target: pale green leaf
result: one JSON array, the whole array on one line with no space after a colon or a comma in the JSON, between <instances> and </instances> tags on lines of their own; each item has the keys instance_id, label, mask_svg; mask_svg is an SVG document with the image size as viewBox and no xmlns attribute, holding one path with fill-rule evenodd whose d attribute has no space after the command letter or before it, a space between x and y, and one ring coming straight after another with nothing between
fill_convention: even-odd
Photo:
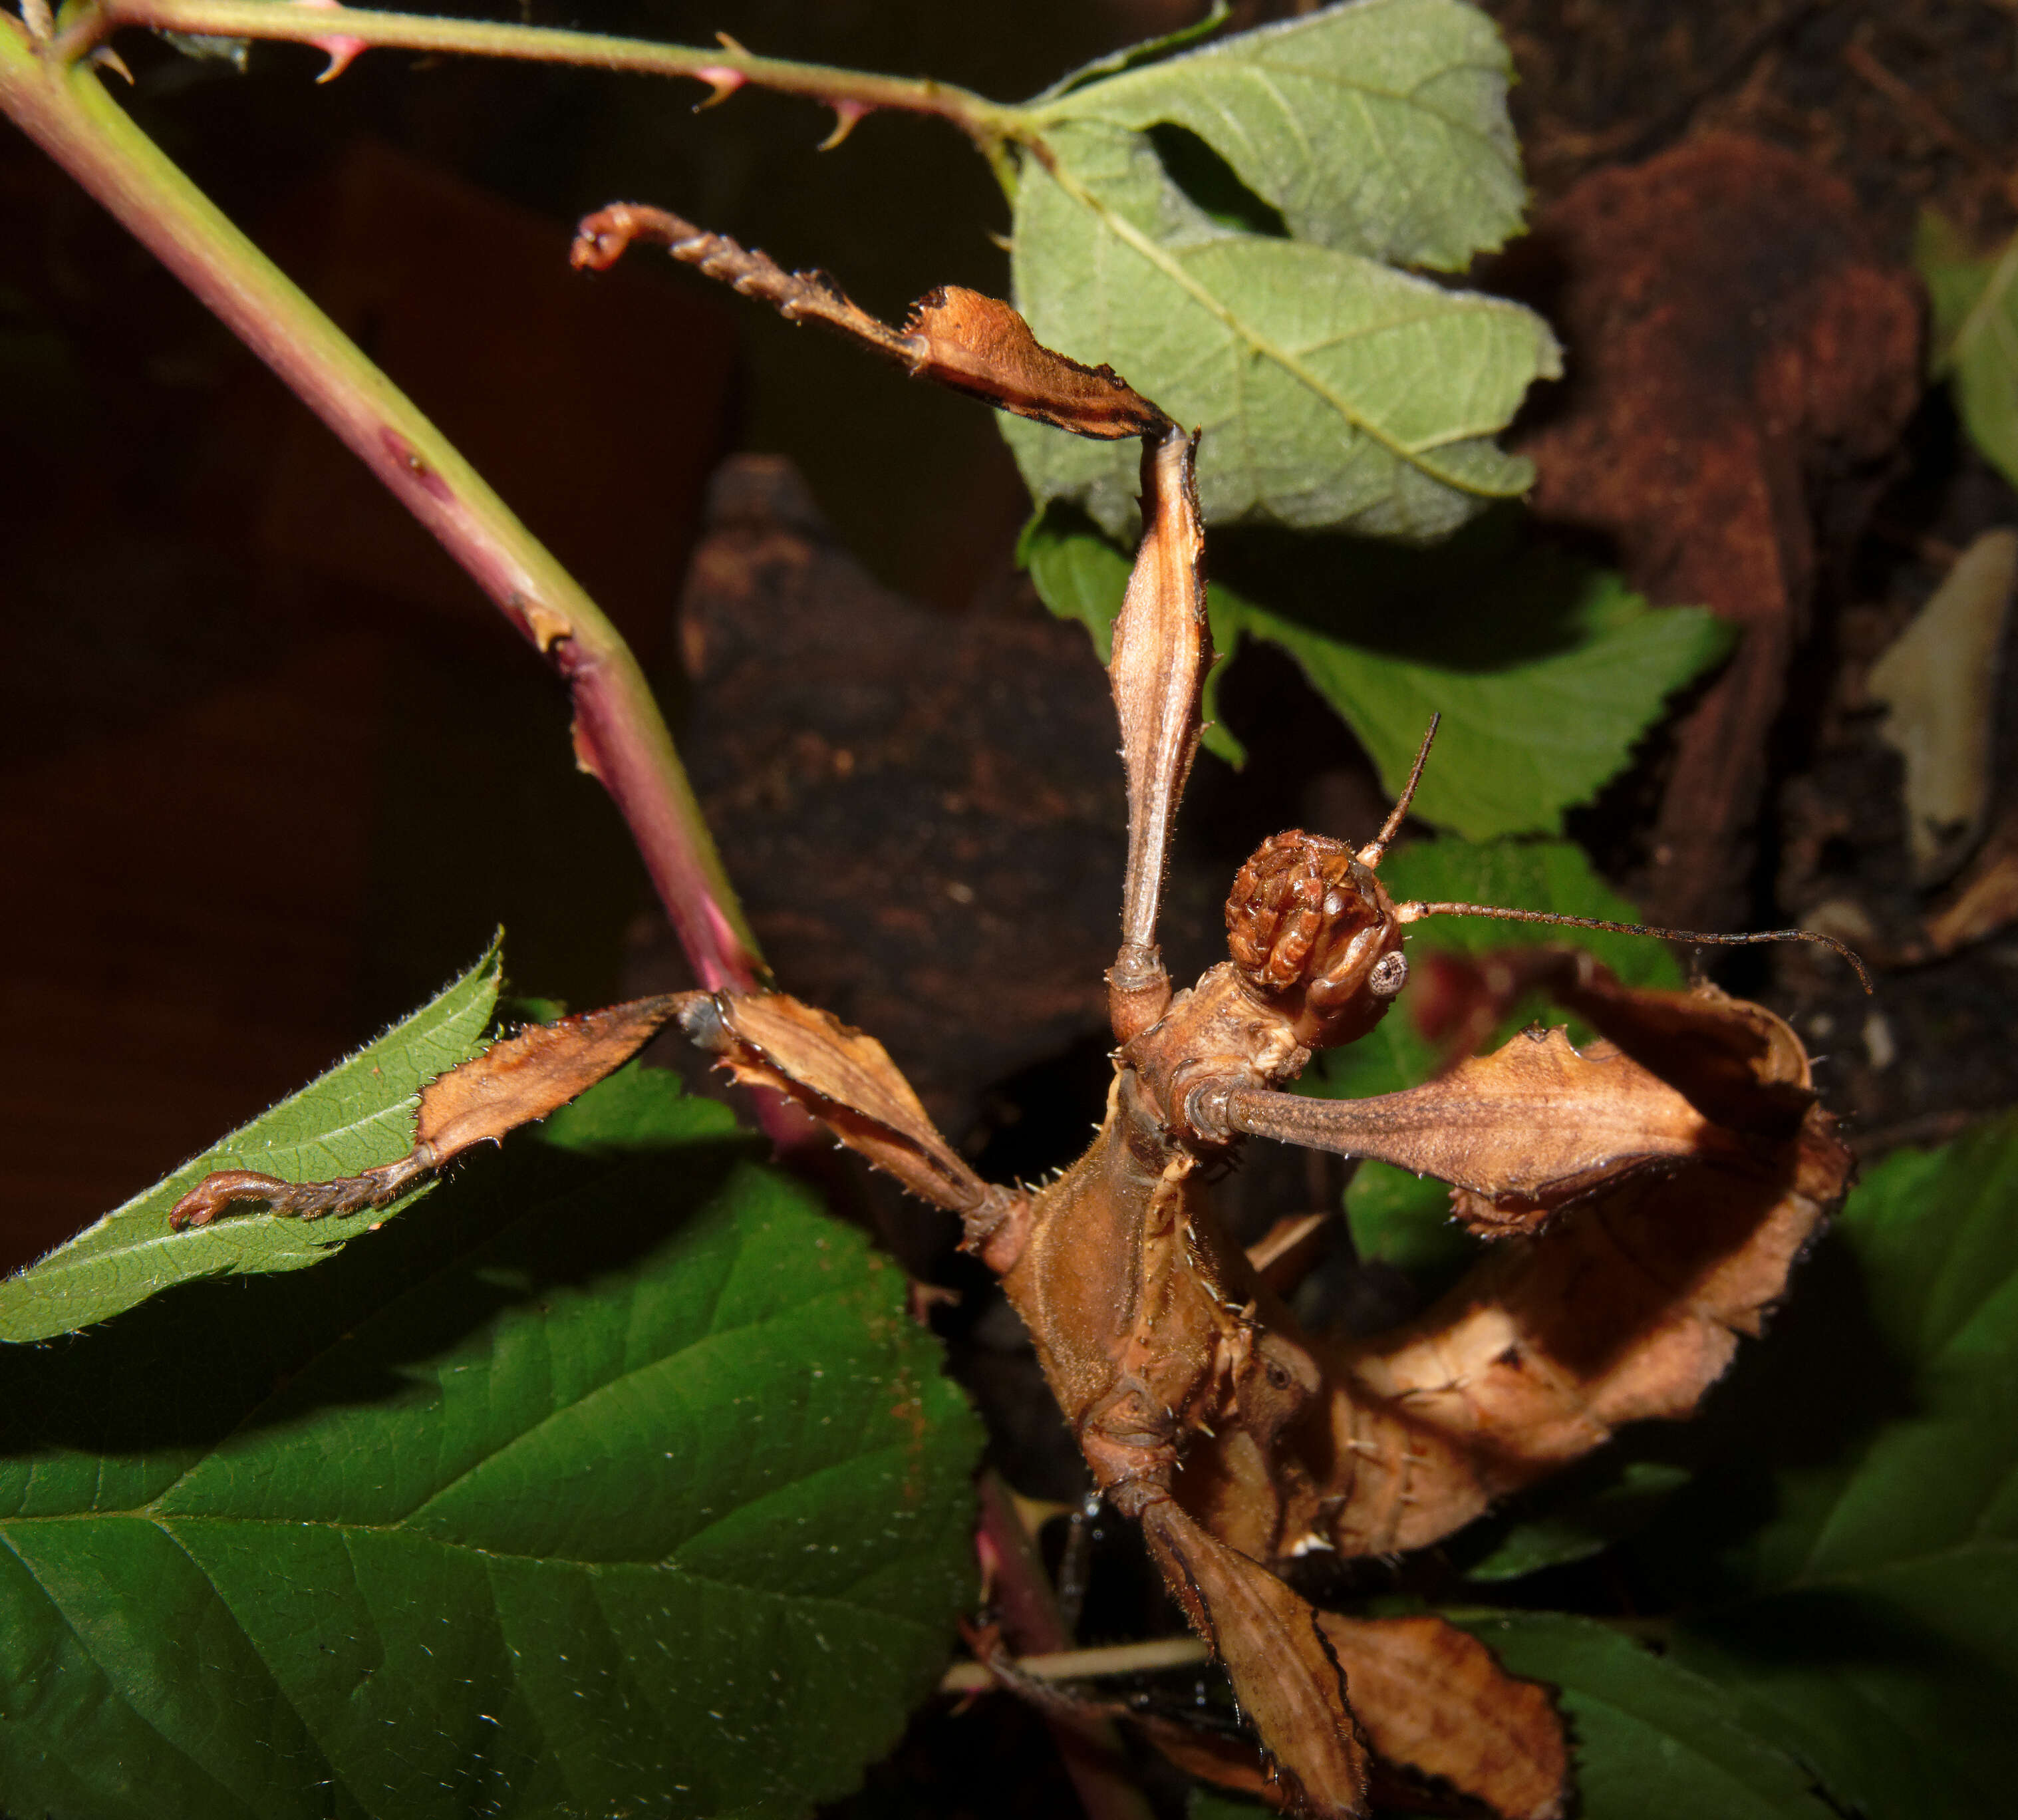
<instances>
[{"instance_id":1,"label":"pale green leaf","mask_svg":"<svg viewBox=\"0 0 2018 1820\"><path fill-rule=\"evenodd\" d=\"M383 1207L310 1221L261 1213L228 1214L209 1225L177 1232L168 1228L168 1212L181 1196L213 1171L243 1167L291 1181L331 1180L397 1160L409 1152L420 1090L431 1080L476 1053L497 998L501 952L496 943L470 971L377 1040L0 1285L0 1341L39 1340L103 1320L173 1285L203 1276L294 1270L324 1261L352 1239L394 1217L428 1188L418 1189Z\"/></svg>"},{"instance_id":2,"label":"pale green leaf","mask_svg":"<svg viewBox=\"0 0 2018 1820\"><path fill-rule=\"evenodd\" d=\"M2018 1780L2018 1121L2007 1118L1937 1152L1904 1152L1874 1169L1851 1196L1835 1228L1861 1268L1862 1306L1839 1310L1832 1326L1868 1320L1875 1329L1849 1357L1814 1363L1792 1394L1835 1418L1861 1398L1873 1420L1833 1461L1806 1464L1814 1419L1796 1410L1775 1443L1778 1467L1762 1484L1758 1442L1747 1446L1737 1479L1705 1486L1711 1505L1768 1506L1771 1520L1723 1557L1724 1597L1677 1630L1677 1650L1741 1695L1749 1718L1814 1765L1833 1793L1875 1820L1957 1820L2002 1810ZM1659 1540L1672 1547L1701 1525L1702 1510L1687 1511ZM1871 1382L1872 1351L1907 1377L1904 1386Z\"/></svg>"},{"instance_id":3,"label":"pale green leaf","mask_svg":"<svg viewBox=\"0 0 2018 1820\"><path fill-rule=\"evenodd\" d=\"M1490 498L1519 494L1531 482L1531 466L1493 445L1532 381L1559 371L1555 340L1540 319L1516 304L1434 285L1356 253L1221 226L1175 186L1145 136L1090 120L1062 124L1046 136L1053 163L1029 162L1018 185L1013 265L1016 300L1040 340L1081 360L1108 364L1186 426L1204 429L1198 476L1208 521L1266 520L1300 528L1344 526L1368 535L1423 541L1445 534ZM1113 533L1134 516L1137 454L1014 419L1004 429L1035 496L1074 500Z\"/></svg>"},{"instance_id":4,"label":"pale green leaf","mask_svg":"<svg viewBox=\"0 0 2018 1820\"><path fill-rule=\"evenodd\" d=\"M1933 307L1929 338L1930 364L1935 376L1948 378L1964 427L1978 448L2014 487L2018 487L2018 236L1990 257L1974 257L1957 230L1939 215L1928 212L1921 219L1915 259Z\"/></svg>"},{"instance_id":5,"label":"pale green leaf","mask_svg":"<svg viewBox=\"0 0 2018 1820\"><path fill-rule=\"evenodd\" d=\"M978 1431L930 1339L906 1314L902 1274L786 1178L757 1166L726 1109L634 1066L548 1123L470 1161L427 1210L310 1273L191 1285L91 1334L0 1356L0 1782L10 1811L99 1820L316 1817L797 1815L849 1789L934 1681L973 1584L969 1480Z\"/></svg>"},{"instance_id":6,"label":"pale green leaf","mask_svg":"<svg viewBox=\"0 0 2018 1820\"><path fill-rule=\"evenodd\" d=\"M1460 0L1362 0L1249 31L1090 82L1075 78L1070 92L1043 99L1029 110L1040 127L1090 120L1138 131L1167 122L1207 140L1251 190L1279 209L1295 237L1386 262L1456 270L1518 231L1526 196L1505 100L1511 61L1490 18Z\"/></svg>"}]
</instances>

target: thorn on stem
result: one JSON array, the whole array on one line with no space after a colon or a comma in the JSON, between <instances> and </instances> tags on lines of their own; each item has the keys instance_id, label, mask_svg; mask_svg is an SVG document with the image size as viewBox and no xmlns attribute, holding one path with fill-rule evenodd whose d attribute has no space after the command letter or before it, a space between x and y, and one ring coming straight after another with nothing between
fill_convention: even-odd
<instances>
[{"instance_id":1,"label":"thorn on stem","mask_svg":"<svg viewBox=\"0 0 2018 1820\"><path fill-rule=\"evenodd\" d=\"M835 125L826 139L816 148L823 153L837 148L849 136L856 124L872 110L870 105L852 99L844 99L830 103L835 115Z\"/></svg>"},{"instance_id":2,"label":"thorn on stem","mask_svg":"<svg viewBox=\"0 0 2018 1820\"><path fill-rule=\"evenodd\" d=\"M117 52L110 45L101 45L92 49L86 60L92 65L113 71L124 79L129 87L135 85L135 79L129 68Z\"/></svg>"},{"instance_id":3,"label":"thorn on stem","mask_svg":"<svg viewBox=\"0 0 2018 1820\"><path fill-rule=\"evenodd\" d=\"M328 83L341 75L368 46L365 40L353 36L335 34L306 41L327 53L330 61L315 80L318 85ZM340 10L342 0L292 0L295 4L314 10Z\"/></svg>"},{"instance_id":4,"label":"thorn on stem","mask_svg":"<svg viewBox=\"0 0 2018 1820\"><path fill-rule=\"evenodd\" d=\"M697 114L718 105L746 84L747 78L742 72L721 66L711 66L693 71L694 76L710 86L711 92L707 98L696 104L693 111Z\"/></svg>"}]
</instances>

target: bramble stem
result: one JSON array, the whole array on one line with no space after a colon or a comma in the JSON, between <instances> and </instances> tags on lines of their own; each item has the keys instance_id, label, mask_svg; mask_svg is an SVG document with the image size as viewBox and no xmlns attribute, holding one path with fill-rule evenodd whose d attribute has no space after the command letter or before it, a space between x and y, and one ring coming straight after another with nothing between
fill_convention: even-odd
<instances>
[{"instance_id":1,"label":"bramble stem","mask_svg":"<svg viewBox=\"0 0 2018 1820\"><path fill-rule=\"evenodd\" d=\"M819 101L842 110L839 132L863 111L887 110L936 116L960 128L1000 171L1002 147L1028 134L1022 114L966 89L930 79L909 79L751 55L739 48L682 46L580 31L349 8L312 8L261 0L84 0L67 10L55 48L67 60L80 56L124 25L231 38L310 42L331 38L355 39L368 46L545 62L695 79L724 94L745 83Z\"/></svg>"},{"instance_id":2,"label":"bramble stem","mask_svg":"<svg viewBox=\"0 0 2018 1820\"><path fill-rule=\"evenodd\" d=\"M328 425L439 541L570 686L577 760L602 783L626 819L656 890L701 982L710 989L749 990L763 965L650 689L628 646L591 599L425 416L172 163L105 92L96 74L13 17L0 13L0 107L139 240ZM277 4L244 9L273 15L294 10ZM303 13L324 29L335 13Z\"/></svg>"}]
</instances>

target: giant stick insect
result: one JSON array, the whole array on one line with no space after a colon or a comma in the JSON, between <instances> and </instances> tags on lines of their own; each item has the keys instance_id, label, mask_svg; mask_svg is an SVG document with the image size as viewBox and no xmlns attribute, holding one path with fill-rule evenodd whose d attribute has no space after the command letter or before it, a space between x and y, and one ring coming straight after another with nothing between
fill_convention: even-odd
<instances>
[{"instance_id":1,"label":"giant stick insect","mask_svg":"<svg viewBox=\"0 0 2018 1820\"><path fill-rule=\"evenodd\" d=\"M880 1044L783 993L669 994L521 1033L428 1089L408 1158L344 1182L291 1185L239 1171L210 1178L171 1217L198 1224L241 1198L306 1216L383 1202L460 1151L552 1109L623 1062L670 1018L740 1080L789 1095L871 1163L962 1220L964 1245L1000 1275L1105 1497L1139 1524L1174 1599L1221 1659L1267 1754L1278 1804L1323 1816L1364 1815L1372 1757L1439 1778L1510 1817L1561 1812L1567 1753L1546 1692L1501 1672L1483 1646L1436 1617L1364 1621L1317 1611L1275 1571L1309 1549L1381 1554L1427 1545L1640 1417L1686 1416L1784 1289L1788 1269L1845 1187L1850 1159L1814 1094L1802 1046L1778 1017L1703 986L1686 993L1629 990L1572 950L1532 950L1473 993L1472 1025L1488 1028L1517 987L1542 986L1607 1039L1578 1051L1561 1029L1532 1031L1419 1088L1360 1102L1318 1101L1284 1091L1317 1050L1369 1032L1405 986L1405 931L1423 917L1459 912L1622 928L1461 904L1394 902L1378 876L1430 747L1385 825L1363 846L1296 830L1265 841L1236 877L1226 909L1229 959L1174 991L1156 946L1159 902L1173 821L1199 736L1201 686L1211 660L1194 469L1197 440L1116 376L1043 349L1009 306L963 289L932 292L898 331L863 313L820 276L797 274L661 211L618 204L583 223L575 262L602 270L643 238L797 320L817 320L926 377L1080 436L1142 440L1143 537L1113 639L1110 675L1121 729L1130 821L1120 944L1108 979L1116 1069L1099 1134L1078 1162L1038 1189L984 1183L942 1136ZM1249 1134L1391 1162L1449 1181L1457 1218L1503 1243L1415 1322L1368 1341L1306 1334L1216 1221L1204 1175ZM1180 1760L1224 1777L1225 1763L1166 1737Z\"/></svg>"}]
</instances>

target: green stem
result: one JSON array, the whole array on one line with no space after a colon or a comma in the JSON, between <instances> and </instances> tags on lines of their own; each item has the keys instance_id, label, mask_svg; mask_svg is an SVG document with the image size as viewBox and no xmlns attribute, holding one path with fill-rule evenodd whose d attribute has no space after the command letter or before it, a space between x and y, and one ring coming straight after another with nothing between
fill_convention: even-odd
<instances>
[{"instance_id":1,"label":"green stem","mask_svg":"<svg viewBox=\"0 0 2018 1820\"><path fill-rule=\"evenodd\" d=\"M605 785L629 824L646 867L697 973L707 988L746 990L759 979L763 965L646 681L621 636L575 582L432 424L166 157L106 93L96 74L13 17L0 13L0 107L130 230L336 432L436 537L570 686L577 759ZM292 9L262 5L241 10L273 14Z\"/></svg>"},{"instance_id":2,"label":"green stem","mask_svg":"<svg viewBox=\"0 0 2018 1820\"><path fill-rule=\"evenodd\" d=\"M906 79L754 56L735 47L695 48L544 27L344 8L313 8L266 0L86 0L66 10L56 50L67 59L81 56L123 25L199 34L309 42L334 38L358 40L367 45L554 63L693 78L725 93L744 82L817 100L841 110L844 128L863 110L888 110L938 116L964 132L999 169L1002 147L1027 136L1022 113L958 87L928 79Z\"/></svg>"}]
</instances>

